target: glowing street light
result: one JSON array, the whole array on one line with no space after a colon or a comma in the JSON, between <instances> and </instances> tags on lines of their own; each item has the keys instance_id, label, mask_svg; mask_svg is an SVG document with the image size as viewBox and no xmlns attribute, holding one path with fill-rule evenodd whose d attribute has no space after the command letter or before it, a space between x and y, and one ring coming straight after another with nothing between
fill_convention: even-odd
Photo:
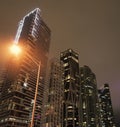
<instances>
[{"instance_id":1,"label":"glowing street light","mask_svg":"<svg viewBox=\"0 0 120 127\"><path fill-rule=\"evenodd\" d=\"M21 49L18 45L14 44L10 47L10 49L11 53L17 56L19 53L20 55Z\"/></svg>"}]
</instances>

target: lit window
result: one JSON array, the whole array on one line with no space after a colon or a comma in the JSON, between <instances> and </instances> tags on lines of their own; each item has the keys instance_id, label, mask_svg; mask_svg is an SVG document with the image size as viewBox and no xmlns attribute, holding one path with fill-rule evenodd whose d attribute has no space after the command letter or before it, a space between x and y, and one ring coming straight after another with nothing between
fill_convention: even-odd
<instances>
[{"instance_id":1,"label":"lit window","mask_svg":"<svg viewBox=\"0 0 120 127\"><path fill-rule=\"evenodd\" d=\"M94 121L95 119L96 118L91 118L91 121Z\"/></svg>"},{"instance_id":2,"label":"lit window","mask_svg":"<svg viewBox=\"0 0 120 127\"><path fill-rule=\"evenodd\" d=\"M28 83L27 85L27 82L24 82L23 86L26 87L27 87Z\"/></svg>"},{"instance_id":3,"label":"lit window","mask_svg":"<svg viewBox=\"0 0 120 127\"><path fill-rule=\"evenodd\" d=\"M78 59L77 59L74 57L72 57L73 60L78 63Z\"/></svg>"},{"instance_id":4,"label":"lit window","mask_svg":"<svg viewBox=\"0 0 120 127\"><path fill-rule=\"evenodd\" d=\"M69 106L67 107L68 109L73 108L73 106Z\"/></svg>"},{"instance_id":5,"label":"lit window","mask_svg":"<svg viewBox=\"0 0 120 127\"><path fill-rule=\"evenodd\" d=\"M66 57L63 59L66 60L68 58Z\"/></svg>"},{"instance_id":6,"label":"lit window","mask_svg":"<svg viewBox=\"0 0 120 127\"><path fill-rule=\"evenodd\" d=\"M83 109L87 108L86 107L85 102L83 102Z\"/></svg>"},{"instance_id":7,"label":"lit window","mask_svg":"<svg viewBox=\"0 0 120 127\"><path fill-rule=\"evenodd\" d=\"M68 63L66 63L62 65L65 67L68 66Z\"/></svg>"},{"instance_id":8,"label":"lit window","mask_svg":"<svg viewBox=\"0 0 120 127\"><path fill-rule=\"evenodd\" d=\"M31 104L35 103L34 102L33 98L31 101Z\"/></svg>"}]
</instances>

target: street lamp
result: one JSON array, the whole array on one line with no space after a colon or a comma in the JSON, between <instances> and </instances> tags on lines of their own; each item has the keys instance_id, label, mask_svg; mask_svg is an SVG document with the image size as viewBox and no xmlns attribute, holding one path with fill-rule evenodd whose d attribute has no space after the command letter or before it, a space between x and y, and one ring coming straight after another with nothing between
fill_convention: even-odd
<instances>
[{"instance_id":1,"label":"street lamp","mask_svg":"<svg viewBox=\"0 0 120 127\"><path fill-rule=\"evenodd\" d=\"M38 91L39 79L40 75L41 61L39 61L36 59L35 59L27 53L26 52L27 55L32 61L34 63L38 66L37 75L36 87L34 97L34 101L32 111L32 115L31 120L30 127L33 127L34 123L34 117L36 105L36 103ZM10 49L13 54L17 55L21 52L21 48L17 45L13 45Z\"/></svg>"},{"instance_id":2,"label":"street lamp","mask_svg":"<svg viewBox=\"0 0 120 127\"><path fill-rule=\"evenodd\" d=\"M17 56L19 53L20 55L21 49L18 45L14 44L10 47L10 49L11 53Z\"/></svg>"},{"instance_id":3,"label":"street lamp","mask_svg":"<svg viewBox=\"0 0 120 127\"><path fill-rule=\"evenodd\" d=\"M38 60L33 59L33 57L31 57L28 53L28 57L38 66L37 76L36 87L35 91L34 100L32 111L32 116L31 120L30 127L33 127L34 123L34 117L36 105L37 96L38 92L38 88L39 82L40 73L41 61L36 61Z\"/></svg>"}]
</instances>

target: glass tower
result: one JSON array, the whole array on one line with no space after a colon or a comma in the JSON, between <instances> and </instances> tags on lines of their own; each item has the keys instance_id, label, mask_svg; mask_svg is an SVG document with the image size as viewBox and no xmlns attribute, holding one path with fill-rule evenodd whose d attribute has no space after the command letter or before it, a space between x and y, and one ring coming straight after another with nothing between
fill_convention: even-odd
<instances>
[{"instance_id":1,"label":"glass tower","mask_svg":"<svg viewBox=\"0 0 120 127\"><path fill-rule=\"evenodd\" d=\"M85 66L80 68L81 85L81 90L82 106L82 127L99 127L99 108L97 87L96 79L95 75L88 66Z\"/></svg>"},{"instance_id":2,"label":"glass tower","mask_svg":"<svg viewBox=\"0 0 120 127\"><path fill-rule=\"evenodd\" d=\"M98 90L99 94L100 109L101 123L102 127L116 127L115 124L114 116L113 111L111 99L110 93L109 86L108 84L104 84L104 87Z\"/></svg>"},{"instance_id":3,"label":"glass tower","mask_svg":"<svg viewBox=\"0 0 120 127\"><path fill-rule=\"evenodd\" d=\"M80 80L79 69L78 54L73 51L72 49L69 49L61 53L60 58L60 59L63 64L63 72L64 70L63 80L64 84L63 93L64 91L63 96L64 94L63 101L63 123L62 127L80 127L80 95L79 97L80 91Z\"/></svg>"},{"instance_id":4,"label":"glass tower","mask_svg":"<svg viewBox=\"0 0 120 127\"><path fill-rule=\"evenodd\" d=\"M62 123L62 110L63 94L63 88L62 77L63 71L62 66L59 60L55 59L53 59L50 61L49 70L49 78L48 78L49 80L48 85L49 83L48 88L48 97L46 105L46 109L45 114L46 119L45 123L46 123L44 127L61 127Z\"/></svg>"},{"instance_id":5,"label":"glass tower","mask_svg":"<svg viewBox=\"0 0 120 127\"><path fill-rule=\"evenodd\" d=\"M39 80L36 104L34 119L34 126L38 127L40 124L41 117L43 106L44 96L43 98L44 93L45 79L46 73L46 69L48 57L50 40L50 30L44 22L41 17L40 9L36 7L36 9L27 14L20 22L19 25L15 39L15 43L19 45L22 49L22 53L18 56L16 57L12 56L8 64L6 76L3 87L2 88L0 104L0 127L28 127L30 124L32 115L32 111L34 102L34 98L36 86L36 82L38 78ZM36 62L41 62L40 71L40 76L38 77L37 73L38 69Z\"/></svg>"}]
</instances>

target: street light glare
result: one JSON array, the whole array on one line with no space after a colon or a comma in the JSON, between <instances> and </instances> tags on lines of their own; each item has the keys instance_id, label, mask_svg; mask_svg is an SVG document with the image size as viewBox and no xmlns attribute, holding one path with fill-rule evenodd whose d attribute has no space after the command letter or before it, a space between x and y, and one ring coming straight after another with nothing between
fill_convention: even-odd
<instances>
[{"instance_id":1,"label":"street light glare","mask_svg":"<svg viewBox=\"0 0 120 127\"><path fill-rule=\"evenodd\" d=\"M21 49L17 44L16 46L15 44L11 46L10 49L11 53L15 54L16 55L20 54L21 50Z\"/></svg>"}]
</instances>

